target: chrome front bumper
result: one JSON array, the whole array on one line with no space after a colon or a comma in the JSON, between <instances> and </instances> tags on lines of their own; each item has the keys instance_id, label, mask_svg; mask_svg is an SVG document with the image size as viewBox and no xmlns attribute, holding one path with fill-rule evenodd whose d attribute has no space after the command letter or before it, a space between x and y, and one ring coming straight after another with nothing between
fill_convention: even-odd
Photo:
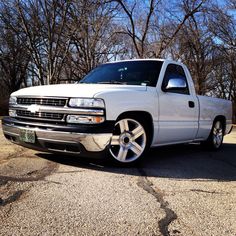
<instances>
[{"instance_id":1,"label":"chrome front bumper","mask_svg":"<svg viewBox=\"0 0 236 236\"><path fill-rule=\"evenodd\" d=\"M36 128L30 128L20 127L15 125L9 124L2 124L3 134L4 132L5 137L14 143L29 148L42 151L51 152L59 152L71 154L82 155L88 155L93 153L100 152L104 151L108 146L112 137L112 133L82 133L68 132L52 131L44 129ZM19 139L20 135L20 130L23 129L34 130L36 137L36 143L27 143L23 142Z\"/></svg>"}]
</instances>

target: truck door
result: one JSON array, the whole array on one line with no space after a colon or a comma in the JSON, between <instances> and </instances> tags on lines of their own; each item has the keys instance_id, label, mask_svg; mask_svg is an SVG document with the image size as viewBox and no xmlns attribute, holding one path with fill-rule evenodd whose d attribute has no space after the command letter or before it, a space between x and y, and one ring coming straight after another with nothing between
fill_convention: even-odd
<instances>
[{"instance_id":1,"label":"truck door","mask_svg":"<svg viewBox=\"0 0 236 236\"><path fill-rule=\"evenodd\" d=\"M165 73L161 86L158 92L159 98L159 130L157 139L155 144L162 144L184 142L191 141L195 138L198 128L198 101L196 95L191 93L186 75L184 70L181 65L173 64L168 64Z\"/></svg>"}]
</instances>

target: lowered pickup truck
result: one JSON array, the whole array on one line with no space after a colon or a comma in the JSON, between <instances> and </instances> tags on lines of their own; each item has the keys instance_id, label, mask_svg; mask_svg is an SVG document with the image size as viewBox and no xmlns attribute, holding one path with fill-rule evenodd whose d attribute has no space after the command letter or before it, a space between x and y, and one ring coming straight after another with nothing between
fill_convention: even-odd
<instances>
[{"instance_id":1,"label":"lowered pickup truck","mask_svg":"<svg viewBox=\"0 0 236 236\"><path fill-rule=\"evenodd\" d=\"M41 86L22 89L11 94L9 105L9 117L4 117L2 124L5 137L11 141L22 146L42 151L63 153L83 156L98 157L106 153L117 162L125 164L139 161L150 147L183 143L200 142L213 149L219 149L222 144L224 135L228 134L232 128L232 103L226 100L202 96L197 96L191 76L186 66L180 63L169 60L146 59L144 60L131 60L108 63L97 67L78 83Z\"/></svg>"}]
</instances>

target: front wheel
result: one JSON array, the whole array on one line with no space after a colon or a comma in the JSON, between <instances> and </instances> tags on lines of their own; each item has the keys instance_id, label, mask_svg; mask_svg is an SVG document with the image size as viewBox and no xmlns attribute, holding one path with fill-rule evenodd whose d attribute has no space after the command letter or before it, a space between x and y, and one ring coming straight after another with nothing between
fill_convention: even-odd
<instances>
[{"instance_id":1,"label":"front wheel","mask_svg":"<svg viewBox=\"0 0 236 236\"><path fill-rule=\"evenodd\" d=\"M129 118L125 118L118 121L115 125L114 130L109 149L111 156L119 163L127 164L136 162L142 158L146 151L149 147L149 139L147 129L144 124L145 123L140 121L137 119Z\"/></svg>"}]
</instances>

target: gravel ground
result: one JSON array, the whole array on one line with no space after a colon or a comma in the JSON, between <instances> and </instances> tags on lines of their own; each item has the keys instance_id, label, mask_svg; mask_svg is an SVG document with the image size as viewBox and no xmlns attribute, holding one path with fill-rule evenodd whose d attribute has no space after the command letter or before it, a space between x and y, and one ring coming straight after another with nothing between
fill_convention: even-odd
<instances>
[{"instance_id":1,"label":"gravel ground","mask_svg":"<svg viewBox=\"0 0 236 236\"><path fill-rule=\"evenodd\" d=\"M203 235L236 236L236 129L229 135L225 137L224 145L219 152L207 152L198 145L186 145L158 148L151 150L144 162L135 168L119 168L105 162L87 160L79 158L40 153L19 147L5 140L0 129L0 220L1 224L0 235L136 235L184 235Z\"/></svg>"}]
</instances>

